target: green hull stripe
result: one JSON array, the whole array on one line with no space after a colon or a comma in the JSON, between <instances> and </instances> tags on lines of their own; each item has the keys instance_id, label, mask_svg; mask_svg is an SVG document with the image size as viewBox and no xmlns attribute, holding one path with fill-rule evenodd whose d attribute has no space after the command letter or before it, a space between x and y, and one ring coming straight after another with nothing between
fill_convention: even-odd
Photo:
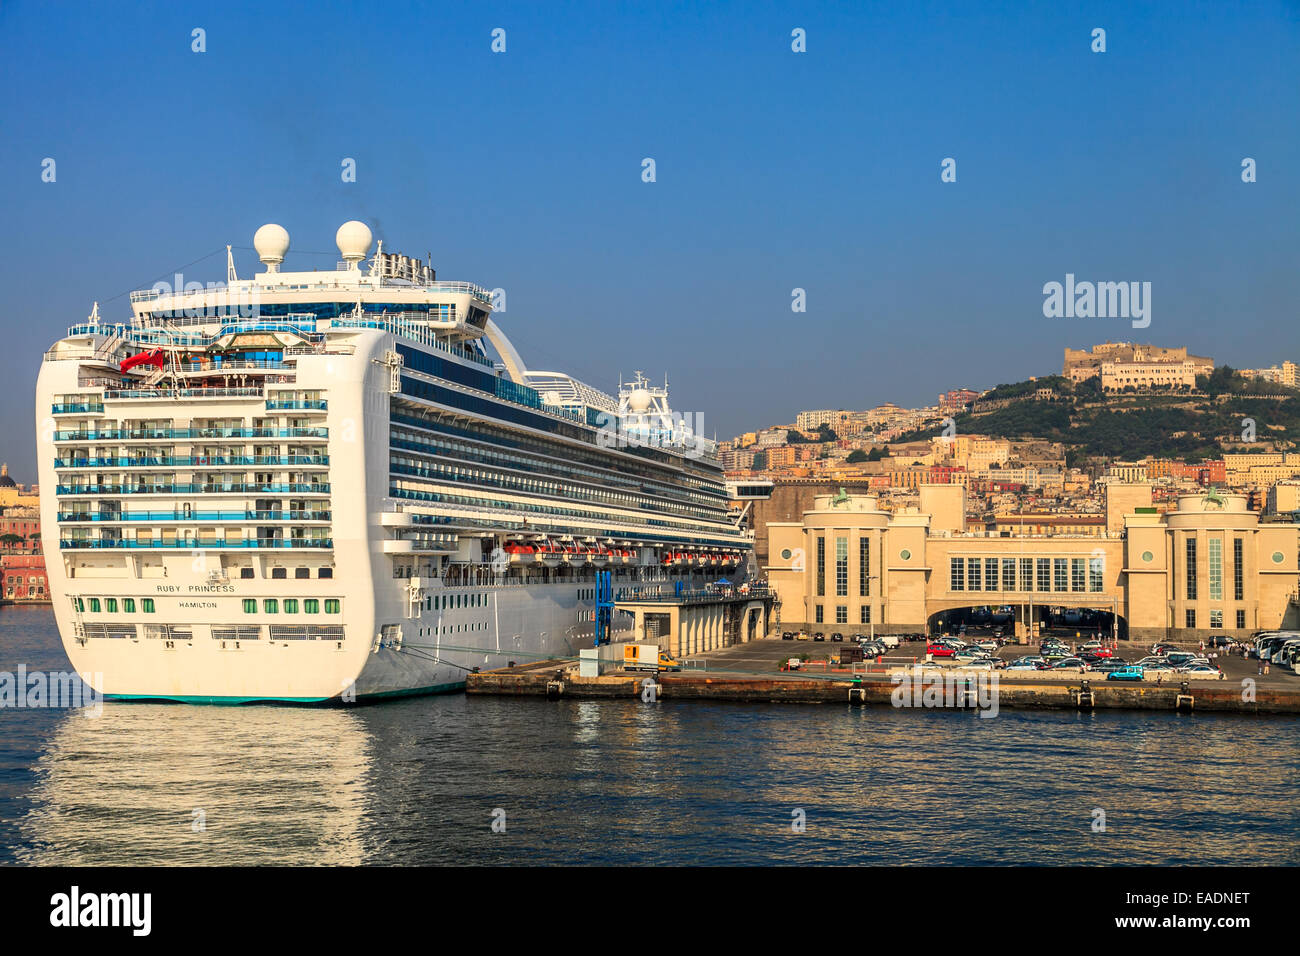
<instances>
[{"instance_id":1,"label":"green hull stripe","mask_svg":"<svg viewBox=\"0 0 1300 956\"><path fill-rule=\"evenodd\" d=\"M345 705L341 697L245 697L223 696L191 696L156 694L111 694L104 694L105 699L117 701L158 701L210 705L239 705L261 703L281 703L305 705L334 704ZM417 688L389 691L363 695L357 698L357 702L412 696L418 696L456 692L465 690L465 682L455 682Z\"/></svg>"}]
</instances>

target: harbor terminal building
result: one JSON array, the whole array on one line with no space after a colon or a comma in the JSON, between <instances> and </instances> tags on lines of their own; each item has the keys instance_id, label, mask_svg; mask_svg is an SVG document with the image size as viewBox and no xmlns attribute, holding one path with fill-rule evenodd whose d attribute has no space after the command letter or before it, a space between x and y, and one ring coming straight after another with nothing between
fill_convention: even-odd
<instances>
[{"instance_id":1,"label":"harbor terminal building","mask_svg":"<svg viewBox=\"0 0 1300 956\"><path fill-rule=\"evenodd\" d=\"M1018 635L1033 624L1086 609L1103 612L1119 638L1196 640L1216 635L1246 637L1256 630L1297 626L1297 585L1300 580L1300 524L1264 521L1248 508L1246 496L1212 492L1180 496L1174 509L1161 514L1152 504L1150 485L1108 485L1104 523L1044 532L1042 525L1005 520L984 531L969 531L965 519L965 489L957 484L921 485L919 504L892 512L881 509L874 494L818 494L799 521L768 521L765 571L780 600L780 628L829 632L933 632L960 609L994 607L1013 615Z\"/></svg>"}]
</instances>

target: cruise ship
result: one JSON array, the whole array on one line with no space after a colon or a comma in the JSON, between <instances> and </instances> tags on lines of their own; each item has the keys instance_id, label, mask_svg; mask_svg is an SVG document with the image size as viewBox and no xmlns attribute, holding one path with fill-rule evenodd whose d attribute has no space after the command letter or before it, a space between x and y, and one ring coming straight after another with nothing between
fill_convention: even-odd
<instances>
[{"instance_id":1,"label":"cruise ship","mask_svg":"<svg viewBox=\"0 0 1300 956\"><path fill-rule=\"evenodd\" d=\"M45 354L35 396L44 545L54 611L67 655L110 698L218 702L334 702L461 689L471 671L566 656L626 634L631 624L614 606L623 593L674 593L724 578L740 584L753 574L752 535L732 517L714 443L639 372L611 395L561 372L529 371L493 316L501 291L437 279L430 262L384 251L364 222L351 221L335 234L341 260L333 270L284 271L290 235L275 223L258 228L253 243L264 270L240 280L229 246L223 282L163 284L132 294L130 319L107 321L95 310Z\"/></svg>"}]
</instances>

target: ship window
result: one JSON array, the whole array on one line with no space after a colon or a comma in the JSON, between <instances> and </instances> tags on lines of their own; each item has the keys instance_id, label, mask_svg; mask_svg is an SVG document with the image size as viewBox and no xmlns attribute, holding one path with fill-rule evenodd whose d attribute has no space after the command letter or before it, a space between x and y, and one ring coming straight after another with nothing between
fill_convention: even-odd
<instances>
[{"instance_id":1,"label":"ship window","mask_svg":"<svg viewBox=\"0 0 1300 956\"><path fill-rule=\"evenodd\" d=\"M257 608L256 599L243 599L243 609L245 613L255 613Z\"/></svg>"},{"instance_id":2,"label":"ship window","mask_svg":"<svg viewBox=\"0 0 1300 956\"><path fill-rule=\"evenodd\" d=\"M280 567L272 568L272 579L287 579L287 572L285 568Z\"/></svg>"},{"instance_id":3,"label":"ship window","mask_svg":"<svg viewBox=\"0 0 1300 956\"><path fill-rule=\"evenodd\" d=\"M299 567L295 569L295 579L306 579L310 577L310 569L305 567Z\"/></svg>"},{"instance_id":4,"label":"ship window","mask_svg":"<svg viewBox=\"0 0 1300 956\"><path fill-rule=\"evenodd\" d=\"M101 604L99 598L89 598L90 611L93 613L98 613L101 609Z\"/></svg>"},{"instance_id":5,"label":"ship window","mask_svg":"<svg viewBox=\"0 0 1300 956\"><path fill-rule=\"evenodd\" d=\"M123 598L123 609L125 613L134 613L136 609L135 604L135 600L132 598Z\"/></svg>"},{"instance_id":6,"label":"ship window","mask_svg":"<svg viewBox=\"0 0 1300 956\"><path fill-rule=\"evenodd\" d=\"M263 604L263 611L268 614L273 614L278 612L278 599L264 599Z\"/></svg>"},{"instance_id":7,"label":"ship window","mask_svg":"<svg viewBox=\"0 0 1300 956\"><path fill-rule=\"evenodd\" d=\"M324 579L328 579L332 578L333 568L321 567L318 572L318 577Z\"/></svg>"},{"instance_id":8,"label":"ship window","mask_svg":"<svg viewBox=\"0 0 1300 956\"><path fill-rule=\"evenodd\" d=\"M74 599L75 607L78 612L84 612L85 609L83 600L79 597Z\"/></svg>"},{"instance_id":9,"label":"ship window","mask_svg":"<svg viewBox=\"0 0 1300 956\"><path fill-rule=\"evenodd\" d=\"M251 579L255 577L254 569L251 567L240 568L240 575L241 579Z\"/></svg>"},{"instance_id":10,"label":"ship window","mask_svg":"<svg viewBox=\"0 0 1300 956\"><path fill-rule=\"evenodd\" d=\"M296 614L298 611L298 599L284 599L284 613L289 614Z\"/></svg>"},{"instance_id":11,"label":"ship window","mask_svg":"<svg viewBox=\"0 0 1300 956\"><path fill-rule=\"evenodd\" d=\"M151 598L142 598L141 601L142 611L145 613L155 613L155 601Z\"/></svg>"},{"instance_id":12,"label":"ship window","mask_svg":"<svg viewBox=\"0 0 1300 956\"><path fill-rule=\"evenodd\" d=\"M315 599L304 599L303 604L304 613L313 614L319 613L319 600Z\"/></svg>"},{"instance_id":13,"label":"ship window","mask_svg":"<svg viewBox=\"0 0 1300 956\"><path fill-rule=\"evenodd\" d=\"M337 599L326 599L324 603L324 609L326 614L336 614L340 612L340 601Z\"/></svg>"},{"instance_id":14,"label":"ship window","mask_svg":"<svg viewBox=\"0 0 1300 956\"><path fill-rule=\"evenodd\" d=\"M107 612L112 613L116 613L118 609L118 601L114 598L106 598L105 603Z\"/></svg>"}]
</instances>

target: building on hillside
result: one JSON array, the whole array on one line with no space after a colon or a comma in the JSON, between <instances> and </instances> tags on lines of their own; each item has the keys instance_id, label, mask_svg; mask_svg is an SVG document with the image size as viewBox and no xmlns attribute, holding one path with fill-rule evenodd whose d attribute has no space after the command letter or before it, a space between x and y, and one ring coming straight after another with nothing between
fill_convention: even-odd
<instances>
[{"instance_id":1,"label":"building on hillside","mask_svg":"<svg viewBox=\"0 0 1300 956\"><path fill-rule=\"evenodd\" d=\"M1170 348L1139 344L1106 342L1087 350L1065 349L1062 376L1076 383L1099 377L1103 388L1107 387L1104 365L1111 365L1110 375L1112 387L1118 382L1120 390L1128 384L1145 387L1155 384L1180 384L1186 381L1186 374L1191 373L1190 384L1194 386L1196 374L1210 374L1213 370L1213 359L1205 357L1189 355L1186 347Z\"/></svg>"},{"instance_id":2,"label":"building on hillside","mask_svg":"<svg viewBox=\"0 0 1300 956\"><path fill-rule=\"evenodd\" d=\"M949 390L939 396L938 411L943 414L950 415L961 412L980 395L977 391L967 388L958 388Z\"/></svg>"}]
</instances>

